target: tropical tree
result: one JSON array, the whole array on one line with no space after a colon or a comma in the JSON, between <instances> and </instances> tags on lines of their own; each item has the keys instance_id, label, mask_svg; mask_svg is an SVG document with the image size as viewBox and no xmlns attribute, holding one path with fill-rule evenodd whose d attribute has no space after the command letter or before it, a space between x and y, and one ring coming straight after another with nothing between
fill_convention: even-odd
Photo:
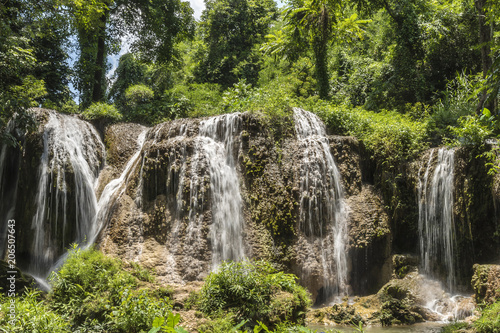
<instances>
[{"instance_id":1,"label":"tropical tree","mask_svg":"<svg viewBox=\"0 0 500 333\"><path fill-rule=\"evenodd\" d=\"M344 38L358 38L362 36L362 31L361 26L368 21L356 19L358 15L354 14L348 17L343 17L343 11L344 9L340 0L293 0L285 11L285 27L287 34L292 40L286 43L309 47L312 49L315 63L315 74L318 86L318 90L320 98L324 99L328 98L330 88L329 83L328 56L328 48L330 44L341 40Z\"/></svg>"},{"instance_id":2,"label":"tropical tree","mask_svg":"<svg viewBox=\"0 0 500 333\"><path fill-rule=\"evenodd\" d=\"M121 37L130 36L132 41L131 46L132 50L141 53L144 60L155 61L159 63L167 63L173 60L176 53L175 44L184 38L192 36L194 29L193 11L187 2L179 0L66 0L73 16L73 25L77 32L80 55L77 65L77 74L75 84L80 93L80 108L86 108L93 102L98 102L104 100L107 84L105 76L107 55L118 52Z\"/></svg>"},{"instance_id":3,"label":"tropical tree","mask_svg":"<svg viewBox=\"0 0 500 333\"><path fill-rule=\"evenodd\" d=\"M207 0L205 10L202 16L199 31L204 45L197 54L199 61L194 73L197 81L201 83L216 83L225 88L230 87L241 79L245 79L249 83L253 84L257 81L261 60L256 45L264 41L264 36L268 33L270 24L277 14L276 5L273 0Z\"/></svg>"}]
</instances>

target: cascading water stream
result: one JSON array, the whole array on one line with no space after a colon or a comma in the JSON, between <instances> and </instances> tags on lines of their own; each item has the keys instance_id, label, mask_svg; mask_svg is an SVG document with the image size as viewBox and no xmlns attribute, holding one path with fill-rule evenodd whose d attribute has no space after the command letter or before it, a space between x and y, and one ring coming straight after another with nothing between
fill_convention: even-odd
<instances>
[{"instance_id":1,"label":"cascading water stream","mask_svg":"<svg viewBox=\"0 0 500 333\"><path fill-rule=\"evenodd\" d=\"M97 210L97 201L94 190L100 168L102 165L105 152L104 147L96 131L90 124L70 116L49 112L43 135L43 149L38 175L39 182L36 198L36 210L31 226L34 236L31 252L33 255L28 266L28 271L34 275L46 276L50 268L71 242L81 243L91 235ZM72 212L72 219L68 219L68 209Z\"/></svg>"},{"instance_id":2,"label":"cascading water stream","mask_svg":"<svg viewBox=\"0 0 500 333\"><path fill-rule=\"evenodd\" d=\"M201 123L196 145L197 149L209 164L210 187L212 198L212 216L213 222L211 230L212 248L212 265L214 269L225 260L239 261L245 257L245 253L243 241L243 231L244 221L242 211L242 200L239 187L239 180L233 157L234 139L239 130L240 114L236 113L209 118Z\"/></svg>"},{"instance_id":3,"label":"cascading water stream","mask_svg":"<svg viewBox=\"0 0 500 333\"><path fill-rule=\"evenodd\" d=\"M347 264L347 254L348 228L347 221L348 209L345 202L343 188L341 184L341 176L330 150L330 146L326 133L325 126L317 116L309 112L299 109L294 109L295 128L299 142L304 148L301 165L300 180L300 220L299 224L300 230L309 239L319 238L313 242L319 243L320 257L324 280L323 289L323 297L333 296L344 296L348 294ZM311 273L306 271L305 278Z\"/></svg>"},{"instance_id":4,"label":"cascading water stream","mask_svg":"<svg viewBox=\"0 0 500 333\"><path fill-rule=\"evenodd\" d=\"M143 130L137 138L137 149L136 151L129 160L119 178L114 179L106 185L99 199L94 223L90 234L88 245L93 244L98 236L103 227L109 219L113 207L126 189L126 186L130 178L140 161L140 155L145 139L148 130Z\"/></svg>"},{"instance_id":5,"label":"cascading water stream","mask_svg":"<svg viewBox=\"0 0 500 333\"><path fill-rule=\"evenodd\" d=\"M453 206L455 151L452 149L441 148L431 150L427 164L420 169L419 174L418 196L419 200L419 218L418 222L420 245L421 266L424 274L430 278L445 282L445 287L449 292L444 291L441 283L430 280L426 281L427 301L426 306L444 321L461 320L471 315L474 309L474 303L471 298L453 294L456 290L456 276L454 252L455 245L455 238ZM425 166L425 171L422 176L422 170Z\"/></svg>"},{"instance_id":6,"label":"cascading water stream","mask_svg":"<svg viewBox=\"0 0 500 333\"><path fill-rule=\"evenodd\" d=\"M455 288L454 245L453 193L454 169L454 149L440 148L437 152L437 157L434 156L434 150L431 151L423 177L419 177L419 185L418 189L419 199L419 219L418 223L420 240L420 249L421 263L424 273L432 277L445 277L447 288L452 292ZM432 176L430 175L434 162L435 164Z\"/></svg>"}]
</instances>

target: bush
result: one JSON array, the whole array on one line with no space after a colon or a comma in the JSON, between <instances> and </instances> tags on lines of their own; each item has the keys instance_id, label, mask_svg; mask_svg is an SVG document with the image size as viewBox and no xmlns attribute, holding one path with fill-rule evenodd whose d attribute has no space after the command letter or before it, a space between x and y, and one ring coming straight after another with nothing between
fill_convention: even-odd
<instances>
[{"instance_id":1,"label":"bush","mask_svg":"<svg viewBox=\"0 0 500 333\"><path fill-rule=\"evenodd\" d=\"M52 273L50 280L53 287L52 291L49 295L53 308L60 313L69 315L75 325L79 325L90 319L95 319L101 322L109 315L112 306L120 304L122 295L121 291L125 288L131 288L137 285L136 279L129 273L122 270L122 265L120 261L108 257L93 248L83 250L74 246L69 252L66 262L57 272Z\"/></svg>"},{"instance_id":2,"label":"bush","mask_svg":"<svg viewBox=\"0 0 500 333\"><path fill-rule=\"evenodd\" d=\"M253 262L245 261L236 263L232 262L226 262L221 265L216 272L212 272L207 278L200 295L200 310L211 317L221 312L232 312L236 314L236 322L243 320L248 320L250 325L260 321L272 327L281 322L300 323L304 321L305 312L310 303L309 295L305 289L297 284L295 275L275 271L270 264L263 261Z\"/></svg>"},{"instance_id":3,"label":"bush","mask_svg":"<svg viewBox=\"0 0 500 333\"><path fill-rule=\"evenodd\" d=\"M51 310L48 304L41 297L40 291L32 290L27 290L23 296L15 298L15 307L16 319L13 326L8 315L11 302L10 298L0 296L0 332L25 333L37 332L42 333L62 333L71 332L69 323L65 317Z\"/></svg>"},{"instance_id":4,"label":"bush","mask_svg":"<svg viewBox=\"0 0 500 333\"><path fill-rule=\"evenodd\" d=\"M142 84L136 84L138 85L133 85L127 88L125 92L125 106L123 111L125 116L126 120L131 121L143 123L150 123L154 122L153 110L153 106L154 94L153 90L147 86Z\"/></svg>"},{"instance_id":5,"label":"bush","mask_svg":"<svg viewBox=\"0 0 500 333\"><path fill-rule=\"evenodd\" d=\"M453 145L472 146L479 148L485 144L485 140L493 135L492 130L482 122L478 117L474 116L466 116L458 119L458 126L449 128L451 133L455 138L454 140L450 140Z\"/></svg>"},{"instance_id":6,"label":"bush","mask_svg":"<svg viewBox=\"0 0 500 333\"><path fill-rule=\"evenodd\" d=\"M475 329L479 333L491 333L500 332L500 302L497 302L483 309L481 316L474 324Z\"/></svg>"},{"instance_id":7,"label":"bush","mask_svg":"<svg viewBox=\"0 0 500 333\"><path fill-rule=\"evenodd\" d=\"M134 333L149 329L156 317L167 317L172 307L168 298L161 300L151 297L150 293L146 290L135 292L128 288L121 291L121 303L113 308L109 316L113 323L113 327L120 332Z\"/></svg>"},{"instance_id":8,"label":"bush","mask_svg":"<svg viewBox=\"0 0 500 333\"><path fill-rule=\"evenodd\" d=\"M372 156L376 160L390 168L397 166L400 162L412 158L428 147L427 138L427 123L413 120L409 116L393 111L383 111L378 113L358 108L351 108L344 106L333 106L318 103L312 107L323 119L328 127L336 134L343 135L352 135L361 140Z\"/></svg>"},{"instance_id":9,"label":"bush","mask_svg":"<svg viewBox=\"0 0 500 333\"><path fill-rule=\"evenodd\" d=\"M116 109L114 105L110 105L105 103L97 102L99 103L94 103L86 110L81 113L83 117L88 120L103 120L118 121L122 119L122 114Z\"/></svg>"},{"instance_id":10,"label":"bush","mask_svg":"<svg viewBox=\"0 0 500 333\"><path fill-rule=\"evenodd\" d=\"M449 138L454 134L449 130L460 125L460 118L474 114L478 102L477 98L471 98L474 94L474 87L478 84L479 77L470 77L464 74L459 74L456 78L448 83L446 89L443 93L443 97L437 101L435 105L431 109L431 116L429 122L429 129L433 135L439 138Z\"/></svg>"}]
</instances>

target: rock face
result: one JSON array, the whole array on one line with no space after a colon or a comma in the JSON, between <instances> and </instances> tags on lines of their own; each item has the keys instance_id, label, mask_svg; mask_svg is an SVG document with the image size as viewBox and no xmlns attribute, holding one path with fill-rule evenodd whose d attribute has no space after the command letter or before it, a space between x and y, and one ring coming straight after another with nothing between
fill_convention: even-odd
<instances>
[{"instance_id":1,"label":"rock face","mask_svg":"<svg viewBox=\"0 0 500 333\"><path fill-rule=\"evenodd\" d=\"M483 303L490 304L494 303L496 300L500 298L500 265L479 265L477 264L473 266L474 272L472 279L472 285L474 289L476 302L479 304Z\"/></svg>"},{"instance_id":2,"label":"rock face","mask_svg":"<svg viewBox=\"0 0 500 333\"><path fill-rule=\"evenodd\" d=\"M39 125L37 132L26 134L16 133L21 146L16 148L3 146L2 151L0 186L3 195L10 193L7 201L9 206L2 207L2 219L16 219L15 235L16 239L16 259L20 268L38 276L44 277L72 242L82 243L91 234L97 207L97 202L94 187L98 175L104 163L105 150L97 132L90 124L72 116L58 114L54 111L39 109L34 112ZM2 257L5 249L5 235L2 229L1 247Z\"/></svg>"},{"instance_id":3,"label":"rock face","mask_svg":"<svg viewBox=\"0 0 500 333\"><path fill-rule=\"evenodd\" d=\"M177 120L159 125L148 131L141 153L141 157L116 205L112 210L109 221L98 242L104 251L129 260L137 260L154 269L165 281L179 283L201 279L215 266L214 257L218 256L222 260L243 257L269 260L301 277L301 282L309 288L315 298L320 296L329 283L335 284L338 273L335 265L327 275L321 254L325 246L320 235L329 232L328 222L311 234L300 229L301 173L303 169L304 146L298 139L291 117L283 119L278 129L270 128L258 118L248 114L240 114L230 119L225 115L210 119ZM355 293L374 291L390 278L390 234L387 215L384 210L381 200L373 186L363 182L359 144L355 139L329 136L329 148L341 171L341 181L346 191L346 203L350 208L348 217L347 252L348 283ZM219 185L231 189L231 178L223 178L232 172L237 174L237 184L241 198L241 212L229 207L230 213L224 210L225 201L215 195ZM241 240L234 235L224 240L217 228L217 218L220 214L233 220L242 219L241 226L227 225L226 229L241 228ZM238 248L240 241L243 248L233 253L224 253L221 248ZM224 168L230 165L225 175L217 174L215 168ZM206 130L208 121L213 122L214 130L210 133ZM363 274L362 280L352 277ZM221 155L223 162L216 162Z\"/></svg>"},{"instance_id":4,"label":"rock face","mask_svg":"<svg viewBox=\"0 0 500 333\"><path fill-rule=\"evenodd\" d=\"M355 138L329 135L317 117L302 110L294 110L305 120L299 127L292 111L272 121L247 113L239 113L200 119L179 119L148 128L133 123L107 126L103 142L89 124L70 116L60 115L48 110L38 110L39 130L27 135L18 134L23 150L3 147L0 152L0 213L3 219L15 218L17 222L18 260L20 268L30 270L34 261L46 267L52 265L72 242L94 241L107 253L154 268L165 283L182 283L201 280L224 260L264 259L272 262L279 268L297 275L319 305L330 296L363 295L375 292L391 279L394 264L399 278L415 271L414 256L419 257L419 186L422 168L436 169L427 152L418 159L388 171L374 161ZM470 279L472 263L493 261L498 238L495 209L500 202L495 178L487 175L483 161L471 159L473 153L458 149L455 158L453 218L455 225L456 250L453 254L458 283ZM0 248L4 257L5 243L5 224L0 229ZM404 257L393 259L392 253L410 253ZM69 144L71 140L80 142L77 149ZM80 157L77 164L73 157L77 150ZM82 168L88 171L83 178Z\"/></svg>"}]
</instances>

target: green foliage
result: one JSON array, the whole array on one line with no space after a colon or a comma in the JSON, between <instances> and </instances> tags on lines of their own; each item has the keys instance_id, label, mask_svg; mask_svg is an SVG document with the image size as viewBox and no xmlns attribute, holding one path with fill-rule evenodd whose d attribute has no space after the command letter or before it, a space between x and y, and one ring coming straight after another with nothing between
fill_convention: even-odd
<instances>
[{"instance_id":1,"label":"green foliage","mask_svg":"<svg viewBox=\"0 0 500 333\"><path fill-rule=\"evenodd\" d=\"M491 137L492 133L490 129L476 116L468 116L457 119L459 123L457 127L450 127L450 131L456 139L452 141L452 145L473 146L479 148L485 146L485 140Z\"/></svg>"},{"instance_id":2,"label":"green foliage","mask_svg":"<svg viewBox=\"0 0 500 333\"><path fill-rule=\"evenodd\" d=\"M66 317L53 311L47 303L42 297L41 292L36 290L27 290L24 295L15 298L15 312L16 318L14 322L11 322L8 313L10 313L11 297L0 297L0 311L3 315L0 315L0 332L19 333L29 333L33 332L46 333L67 333L72 332Z\"/></svg>"},{"instance_id":3,"label":"green foliage","mask_svg":"<svg viewBox=\"0 0 500 333\"><path fill-rule=\"evenodd\" d=\"M330 75L328 67L328 46L331 41L349 40L351 38L360 38L362 34L361 26L369 21L358 20L356 12L348 17L343 18L342 6L340 1L332 0L307 0L305 1L291 1L289 6L285 11L285 20L286 24L284 30L294 42L284 39L283 43L300 45L303 47L312 49L314 55L315 67L315 76L318 86L318 91L320 98L324 99L328 98L330 91ZM273 43L276 43L277 37L273 36ZM276 52L276 44L271 52ZM286 52L285 48L281 48L282 52Z\"/></svg>"},{"instance_id":4,"label":"green foliage","mask_svg":"<svg viewBox=\"0 0 500 333\"><path fill-rule=\"evenodd\" d=\"M184 328L177 326L181 319L179 314L174 315L173 313L170 313L165 321L165 317L156 317L153 322L153 328L147 333L156 333L160 331L170 333L189 333Z\"/></svg>"},{"instance_id":5,"label":"green foliage","mask_svg":"<svg viewBox=\"0 0 500 333\"><path fill-rule=\"evenodd\" d=\"M193 16L193 11L188 2L179 0L134 0L121 3L123 7L117 18L121 20L128 32L133 34L137 38L132 41L131 48L133 52L140 53L144 60L157 63L158 65L170 63L174 61L180 56L176 44L185 39L193 37L195 24Z\"/></svg>"},{"instance_id":6,"label":"green foliage","mask_svg":"<svg viewBox=\"0 0 500 333\"><path fill-rule=\"evenodd\" d=\"M112 121L117 121L121 120L123 116L118 111L114 105L99 102L97 103L93 103L89 108L82 112L83 117L88 120L99 120L104 119Z\"/></svg>"},{"instance_id":7,"label":"green foliage","mask_svg":"<svg viewBox=\"0 0 500 333\"><path fill-rule=\"evenodd\" d=\"M474 114L476 106L478 102L477 98L474 98L474 90L478 83L479 77L472 77L462 73L457 75L455 79L448 82L446 89L443 93L443 97L439 99L431 109L431 117L429 121L429 129L432 134L439 138L451 138L453 134L450 131L450 129L459 125L459 118Z\"/></svg>"},{"instance_id":8,"label":"green foliage","mask_svg":"<svg viewBox=\"0 0 500 333\"><path fill-rule=\"evenodd\" d=\"M200 32L205 46L200 48L196 56L199 62L195 70L196 81L202 83L216 83L226 88L231 86L241 79L245 79L253 85L257 80L260 67L260 56L256 45L264 40L264 36L268 33L269 26L277 11L275 2L271 0L263 0L259 1L251 0L230 1L226 0L208 0L201 19Z\"/></svg>"},{"instance_id":9,"label":"green foliage","mask_svg":"<svg viewBox=\"0 0 500 333\"><path fill-rule=\"evenodd\" d=\"M219 84L203 83L201 84L194 83L187 85L178 85L173 88L172 92L181 96L188 100L186 109L188 117L197 117L213 115L220 113L219 106L222 97Z\"/></svg>"},{"instance_id":10,"label":"green foliage","mask_svg":"<svg viewBox=\"0 0 500 333\"><path fill-rule=\"evenodd\" d=\"M478 320L473 323L474 327L478 333L489 333L500 332L500 302L497 302L488 306L481 311L481 316Z\"/></svg>"},{"instance_id":11,"label":"green foliage","mask_svg":"<svg viewBox=\"0 0 500 333\"><path fill-rule=\"evenodd\" d=\"M351 135L355 136L362 141L366 148L372 153L372 157L380 163L390 168L394 167L400 163L413 157L420 152L427 148L427 130L426 123L412 120L409 116L393 111L384 111L377 113L359 108L337 107L325 104L318 104L311 106L323 119L327 125L335 134Z\"/></svg>"},{"instance_id":12,"label":"green foliage","mask_svg":"<svg viewBox=\"0 0 500 333\"><path fill-rule=\"evenodd\" d=\"M168 298L163 300L158 300L151 296L147 290L142 290L135 292L131 289L125 288L120 293L120 301L119 305L113 307L109 316L114 328L119 331L131 333L140 332L150 328L156 317L166 317L171 309L171 305Z\"/></svg>"},{"instance_id":13,"label":"green foliage","mask_svg":"<svg viewBox=\"0 0 500 333\"><path fill-rule=\"evenodd\" d=\"M119 261L106 257L102 253L91 248L87 250L83 250L74 246L69 252L67 260L60 270L52 274L50 278L53 287L50 297L54 308L60 313L69 314L76 324L81 324L87 319L95 319L102 321L110 311L113 304L117 304L121 297L122 288L130 288L136 286L136 278L122 270L122 266Z\"/></svg>"},{"instance_id":14,"label":"green foliage","mask_svg":"<svg viewBox=\"0 0 500 333\"><path fill-rule=\"evenodd\" d=\"M470 329L470 324L463 322L459 322L457 323L449 324L443 327L441 333L451 333L459 331L464 331Z\"/></svg>"},{"instance_id":15,"label":"green foliage","mask_svg":"<svg viewBox=\"0 0 500 333\"><path fill-rule=\"evenodd\" d=\"M129 263L131 264L132 270L131 274L141 281L150 282L148 283L153 283L155 282L155 278L148 269L143 268L142 266L134 262Z\"/></svg>"},{"instance_id":16,"label":"green foliage","mask_svg":"<svg viewBox=\"0 0 500 333\"><path fill-rule=\"evenodd\" d=\"M276 271L270 264L262 261L252 262L245 261L236 263L232 262L226 262L208 276L200 296L200 308L205 314L213 316L222 311L235 313L236 321L249 320L252 324L261 321L268 325L273 326L281 322L303 322L306 308L311 304L307 290L297 284L295 276Z\"/></svg>"},{"instance_id":17,"label":"green foliage","mask_svg":"<svg viewBox=\"0 0 500 333\"><path fill-rule=\"evenodd\" d=\"M108 94L110 99L114 101L114 102L120 110L125 106L125 92L130 86L143 83L146 81L147 66L143 63L139 61L138 56L132 53L128 53L121 56L114 74L114 81Z\"/></svg>"}]
</instances>

